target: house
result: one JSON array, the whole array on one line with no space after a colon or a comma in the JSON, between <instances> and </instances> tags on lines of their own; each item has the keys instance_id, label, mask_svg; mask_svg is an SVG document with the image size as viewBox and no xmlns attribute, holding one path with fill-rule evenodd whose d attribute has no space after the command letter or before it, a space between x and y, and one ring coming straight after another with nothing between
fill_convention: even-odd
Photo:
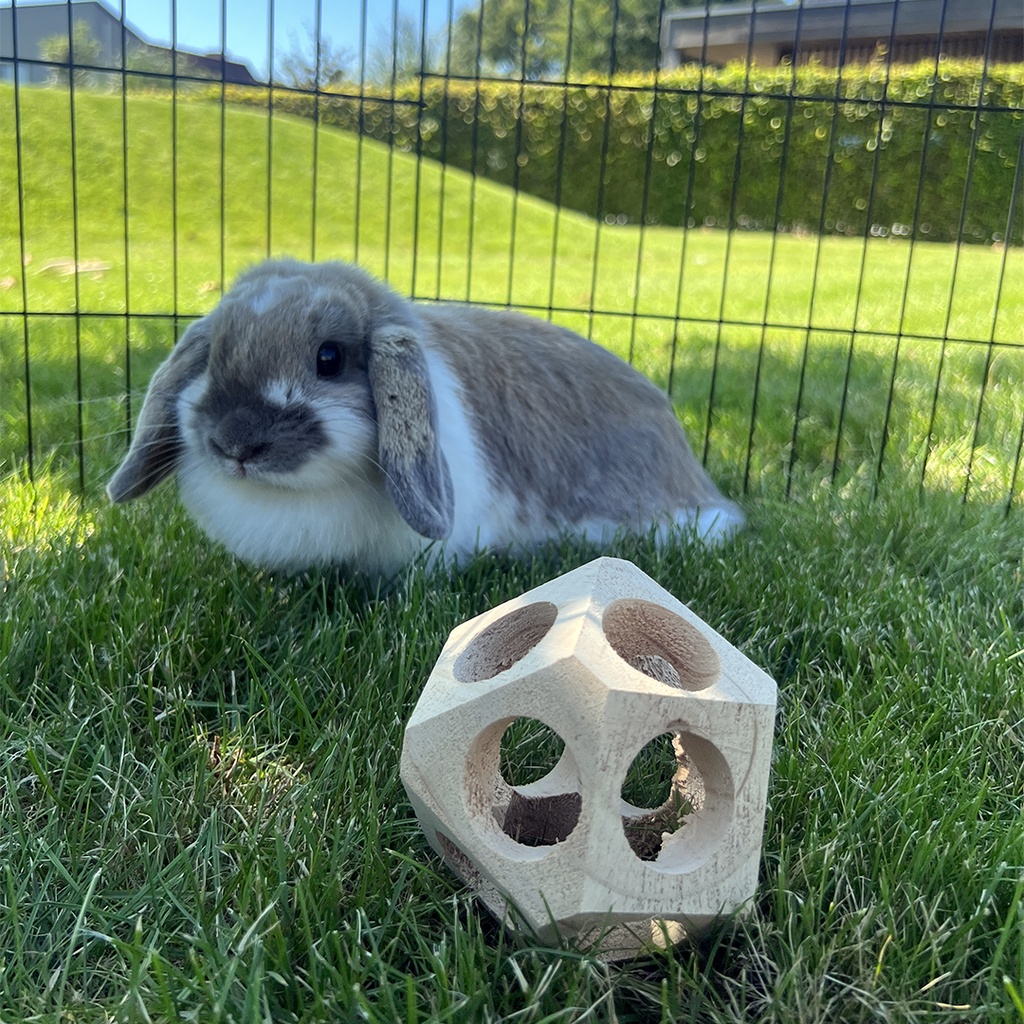
<instances>
[{"instance_id":1,"label":"house","mask_svg":"<svg viewBox=\"0 0 1024 1024\"><path fill-rule=\"evenodd\" d=\"M1024 9L1020 0L805 0L788 2L718 5L665 13L661 39L662 67L669 69L689 62L722 65L730 61L749 59L758 64L803 63L814 60L829 66L866 62L884 52L892 62L909 63L942 55L953 58L988 56L990 62L1024 62Z\"/></svg>"},{"instance_id":2,"label":"house","mask_svg":"<svg viewBox=\"0 0 1024 1024\"><path fill-rule=\"evenodd\" d=\"M225 59L220 53L200 55L177 51L177 63L172 49L152 44L143 38L100 0L71 3L64 2L21 4L0 7L0 80L12 80L15 59L20 67L20 82L44 84L53 80L55 68L43 57L44 42L55 37L89 39L88 57L78 56L77 63L100 69L139 71L192 76L235 84L260 85L245 64Z\"/></svg>"}]
</instances>

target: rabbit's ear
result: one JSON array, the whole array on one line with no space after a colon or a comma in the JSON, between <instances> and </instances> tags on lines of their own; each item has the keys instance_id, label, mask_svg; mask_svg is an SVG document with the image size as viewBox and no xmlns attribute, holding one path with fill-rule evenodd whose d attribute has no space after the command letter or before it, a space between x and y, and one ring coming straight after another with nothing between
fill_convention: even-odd
<instances>
[{"instance_id":1,"label":"rabbit's ear","mask_svg":"<svg viewBox=\"0 0 1024 1024\"><path fill-rule=\"evenodd\" d=\"M144 494L175 471L183 448L183 441L178 417L177 402L182 391L204 371L209 356L210 338L203 319L192 324L174 347L170 355L153 375L139 414L134 435L127 455L107 485L107 494L113 502L128 501Z\"/></svg>"},{"instance_id":2,"label":"rabbit's ear","mask_svg":"<svg viewBox=\"0 0 1024 1024\"><path fill-rule=\"evenodd\" d=\"M377 418L379 464L384 474L388 491L403 519L419 534L434 540L446 539L453 529L454 499L449 467L441 451L438 436L436 403L425 359L414 330L406 325L389 324L372 332L368 347L367 370Z\"/></svg>"}]
</instances>

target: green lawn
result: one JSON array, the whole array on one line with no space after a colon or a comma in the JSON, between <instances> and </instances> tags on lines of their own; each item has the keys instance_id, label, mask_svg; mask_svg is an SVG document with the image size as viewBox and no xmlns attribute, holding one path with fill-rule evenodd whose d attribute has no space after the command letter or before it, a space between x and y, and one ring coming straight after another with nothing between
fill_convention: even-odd
<instances>
[{"instance_id":1,"label":"green lawn","mask_svg":"<svg viewBox=\"0 0 1024 1024\"><path fill-rule=\"evenodd\" d=\"M631 1021L964 1021L1021 1023L1024 988L1024 696L1020 682L1024 609L1021 521L940 496L818 496L814 501L753 503L749 531L712 555L680 545L659 556L641 541L615 548L673 591L779 682L779 706L760 887L746 917L726 923L704 942L613 969L577 952L510 942L426 847L397 778L402 726L451 626L591 557L572 548L523 564L486 556L450 579L421 575L377 599L327 572L287 579L246 569L210 547L174 507L169 493L127 512L8 482L4 487L3 614L0 626L0 844L0 1019L62 1021Z\"/></svg>"},{"instance_id":2,"label":"green lawn","mask_svg":"<svg viewBox=\"0 0 1024 1024\"><path fill-rule=\"evenodd\" d=\"M174 312L183 317L206 312L238 269L268 253L356 260L406 294L533 308L592 335L665 385L669 383L683 421L719 476L736 489L779 494L793 476L803 490L831 477L874 480L878 469L943 489L970 490L992 501L1009 499L1024 417L1024 254L880 239L815 238L606 226L526 197L334 130L313 131L308 121L164 97L78 94L75 109L77 204L73 198L68 96L58 89L21 91L25 270L31 386L26 388L16 146L0 146L0 361L4 393L0 465L12 466L27 450L26 390L31 399L34 454L79 455L76 397L80 386L85 481L95 489L123 447L125 386L138 398L148 376L175 338ZM74 256L76 212L79 258L110 266L78 277L62 275L51 264ZM14 125L14 93L1 87L0 121ZM316 141L316 237L311 165ZM77 305L88 317L68 318Z\"/></svg>"},{"instance_id":3,"label":"green lawn","mask_svg":"<svg viewBox=\"0 0 1024 1024\"><path fill-rule=\"evenodd\" d=\"M681 416L729 491L746 491L750 528L717 552L624 539L612 552L635 562L778 680L779 707L759 891L745 913L700 942L613 968L583 953L510 940L426 846L397 777L402 728L447 634L459 622L594 557L577 546L546 550L529 563L485 555L450 577L420 572L380 594L326 571L288 578L243 567L209 544L178 510L170 487L133 506L109 508L98 491L124 444L126 387L135 399L175 336L175 319L211 308L222 279L269 250L311 256L310 125L275 116L269 240L267 235L267 118L251 111L225 111L226 203L220 208L221 109L179 102L176 151L167 98L135 96L128 103L129 248L125 273L121 97L78 96L79 257L112 264L77 287L45 265L74 255L66 94L22 91L26 273L35 485L25 479L26 385L12 93L0 88L0 551L0 1021L292 1021L717 1022L1024 1022L1024 537L1019 459L1024 407L1024 264L1020 253L876 241L692 232L686 237L683 294L676 302L684 240L677 232L601 227L508 192L326 130L319 135L316 257L356 258L409 294L544 307L636 361L652 378L671 385ZM177 222L167 191L177 159ZM514 215L516 244L510 290L508 240ZM840 439L839 404L847 371L850 383ZM559 239L552 294L552 228ZM896 383L883 447L890 379ZM78 494L79 445L86 488Z\"/></svg>"}]
</instances>

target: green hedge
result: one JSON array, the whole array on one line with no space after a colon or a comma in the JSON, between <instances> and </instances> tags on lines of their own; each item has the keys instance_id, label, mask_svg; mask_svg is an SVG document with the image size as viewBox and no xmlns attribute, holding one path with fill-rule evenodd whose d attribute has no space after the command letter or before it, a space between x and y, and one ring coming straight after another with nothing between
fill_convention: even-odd
<instances>
[{"instance_id":1,"label":"green hedge","mask_svg":"<svg viewBox=\"0 0 1024 1024\"><path fill-rule=\"evenodd\" d=\"M593 216L623 222L673 225L696 224L860 234L870 231L908 234L916 222L919 237L948 242L960 236L965 242L1003 241L1024 123L1024 64L984 68L979 61L945 61L936 77L934 61L887 69L882 65L830 68L685 68L658 76L632 75L568 86L431 79L399 86L393 95L320 96L318 108L322 120L475 173ZM296 91L274 90L274 109L312 116L314 97ZM267 103L266 91L228 88L229 101ZM1012 241L1021 241L1021 216L1011 230Z\"/></svg>"}]
</instances>

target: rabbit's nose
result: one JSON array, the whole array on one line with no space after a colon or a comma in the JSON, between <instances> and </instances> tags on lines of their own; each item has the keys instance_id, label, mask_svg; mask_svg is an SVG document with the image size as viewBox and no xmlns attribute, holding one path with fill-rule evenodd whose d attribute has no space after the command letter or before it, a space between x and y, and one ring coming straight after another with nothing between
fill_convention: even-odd
<instances>
[{"instance_id":1,"label":"rabbit's nose","mask_svg":"<svg viewBox=\"0 0 1024 1024\"><path fill-rule=\"evenodd\" d=\"M225 459L243 463L258 457L268 451L270 447L270 443L241 438L236 440L220 440L216 438L210 438L210 446L214 453Z\"/></svg>"},{"instance_id":2,"label":"rabbit's nose","mask_svg":"<svg viewBox=\"0 0 1024 1024\"><path fill-rule=\"evenodd\" d=\"M272 446L267 434L269 424L266 417L248 410L242 410L225 415L211 435L209 441L211 451L219 457L242 465L267 453Z\"/></svg>"}]
</instances>

